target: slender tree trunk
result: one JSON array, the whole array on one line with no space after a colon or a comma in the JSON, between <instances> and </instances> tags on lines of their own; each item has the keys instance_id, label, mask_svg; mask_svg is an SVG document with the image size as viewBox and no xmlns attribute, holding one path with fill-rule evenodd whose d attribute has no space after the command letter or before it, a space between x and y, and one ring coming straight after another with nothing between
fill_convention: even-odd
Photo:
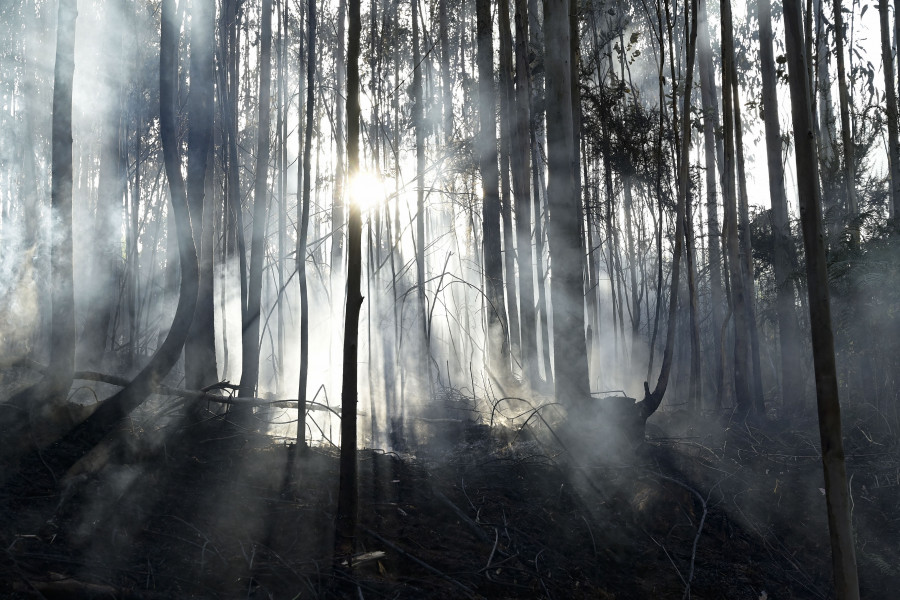
<instances>
[{"instance_id":1,"label":"slender tree trunk","mask_svg":"<svg viewBox=\"0 0 900 600\"><path fill-rule=\"evenodd\" d=\"M339 488L335 538L336 556L343 556L348 560L353 551L358 508L357 457L358 352L359 316L363 298L361 294L361 237L362 223L359 203L351 202L349 206L347 280L347 295L344 332L341 406L342 410ZM349 20L347 64L347 144L348 174L350 178L355 177L359 167L359 137L360 117L359 94L359 60L361 31L360 0L349 0Z\"/></svg>"},{"instance_id":2,"label":"slender tree trunk","mask_svg":"<svg viewBox=\"0 0 900 600\"><path fill-rule=\"evenodd\" d=\"M335 146L336 166L334 177L332 223L331 270L335 293L339 288L341 281L344 227L345 223L344 208L344 183L345 179L344 152L344 117L345 103L342 95L345 82L345 16L347 9L347 0L339 0L337 20L337 44L335 64L334 124L336 142Z\"/></svg>"},{"instance_id":3,"label":"slender tree trunk","mask_svg":"<svg viewBox=\"0 0 900 600\"><path fill-rule=\"evenodd\" d=\"M694 62L696 51L698 11L698 0L691 0L690 10L685 12L685 25L689 32L687 43L687 70L684 85L682 112L684 116L680 122L680 142L679 149L680 153L678 177L678 197L676 209L676 225L671 276L666 340L660 372L655 388L651 394L648 381L644 383L645 397L639 404L641 416L645 420L656 411L662 401L670 378L674 349L681 261L684 234L685 212L689 190L689 157L691 130L690 110L693 81ZM660 212L659 227L662 228L662 212ZM662 285L662 278L660 273L660 289Z\"/></svg>"},{"instance_id":4,"label":"slender tree trunk","mask_svg":"<svg viewBox=\"0 0 900 600\"><path fill-rule=\"evenodd\" d=\"M784 0L787 60L789 69L796 165L801 219L806 257L809 302L819 421L826 498L836 596L840 600L855 600L860 598L851 515L851 500L847 481L842 440L839 396L831 317L818 173L818 161L804 53L802 45L801 14L798 0Z\"/></svg>"},{"instance_id":5,"label":"slender tree trunk","mask_svg":"<svg viewBox=\"0 0 900 600\"><path fill-rule=\"evenodd\" d=\"M213 133L214 61L214 39L215 5L212 0L193 0L191 21L190 92L188 99L188 121L190 125L187 153L187 197L195 246L199 252L200 265L199 278L199 293L194 317L184 348L186 383L189 389L200 389L217 381L214 326L213 253L214 253L212 223L209 217L213 207L212 198L207 197L205 187ZM204 221L209 222L204 230Z\"/></svg>"},{"instance_id":6,"label":"slender tree trunk","mask_svg":"<svg viewBox=\"0 0 900 600\"><path fill-rule=\"evenodd\" d=\"M265 255L265 238L268 198L267 180L270 151L269 138L271 82L272 0L262 0L259 90L259 111L257 147L257 156L254 191L254 205L248 285L248 295L247 314L242 327L243 336L242 373L240 387L240 395L249 397L255 396L259 374L260 336L260 318L263 266Z\"/></svg>"},{"instance_id":7,"label":"slender tree trunk","mask_svg":"<svg viewBox=\"0 0 900 600\"><path fill-rule=\"evenodd\" d=\"M162 0L162 23L160 41L160 132L166 172L169 185L179 250L181 277L178 303L171 326L164 340L150 361L130 383L104 402L83 422L58 443L53 450L45 455L52 464L69 466L82 457L148 396L154 388L168 373L178 360L192 322L198 293L198 261L190 224L185 185L181 172L176 133L176 110L178 26L175 16L174 0Z\"/></svg>"},{"instance_id":8,"label":"slender tree trunk","mask_svg":"<svg viewBox=\"0 0 900 600\"><path fill-rule=\"evenodd\" d=\"M55 64L54 71L51 128L51 203L53 225L50 237L50 291L51 299L49 368L46 375L40 382L14 394L0 418L5 431L0 444L0 457L20 453L22 443L30 445L29 424L31 411L48 410L64 404L73 380L75 363L76 326L74 308L74 286L72 209L73 179L72 96L73 92L75 31L77 12L76 0L60 0L58 8ZM12 406L22 410L11 410Z\"/></svg>"},{"instance_id":9,"label":"slender tree trunk","mask_svg":"<svg viewBox=\"0 0 900 600\"><path fill-rule=\"evenodd\" d=\"M532 148L531 156L532 166L532 187L534 191L533 211L534 223L536 282L538 292L536 326L541 336L541 348L542 362L546 382L553 381L551 363L550 338L544 269L544 234L542 204L546 205L546 190L544 184L544 162L541 149L545 146L544 125L544 80L542 19L540 14L541 4L536 0L528 0L529 43L530 51L534 57L535 66L532 83L530 133Z\"/></svg>"},{"instance_id":10,"label":"slender tree trunk","mask_svg":"<svg viewBox=\"0 0 900 600\"><path fill-rule=\"evenodd\" d=\"M500 243L500 207L495 115L496 101L494 90L492 27L489 0L476 0L479 126L476 142L482 180L483 211L482 224L485 288L485 297L487 304L487 327L486 360L488 369L502 379L508 372L508 346L505 341L506 320L503 299L502 261Z\"/></svg>"},{"instance_id":11,"label":"slender tree trunk","mask_svg":"<svg viewBox=\"0 0 900 600\"><path fill-rule=\"evenodd\" d=\"M450 46L448 28L448 0L438 0L439 22L439 37L441 52L440 63L442 86L443 116L444 143L449 143L453 135L453 85L450 67Z\"/></svg>"},{"instance_id":12,"label":"slender tree trunk","mask_svg":"<svg viewBox=\"0 0 900 600\"><path fill-rule=\"evenodd\" d=\"M506 274L505 283L510 345L514 362L520 357L520 325L515 267L516 255L512 217L512 206L510 182L510 167L512 155L516 150L513 129L514 94L512 72L512 43L508 0L499 0L498 8L499 34L499 65L500 125L501 136L500 145L501 211L503 227L503 255Z\"/></svg>"},{"instance_id":13,"label":"slender tree trunk","mask_svg":"<svg viewBox=\"0 0 900 600\"><path fill-rule=\"evenodd\" d=\"M705 172L707 211L708 263L709 263L711 327L714 353L716 359L712 361L716 388L712 391L718 407L721 403L723 393L727 388L723 385L724 377L721 358L723 350L719 333L723 319L724 297L722 279L722 258L720 246L720 233L718 216L717 171L716 157L718 144L715 133L719 124L714 72L706 5L705 0L700 0L699 7L698 54L703 122Z\"/></svg>"},{"instance_id":14,"label":"slender tree trunk","mask_svg":"<svg viewBox=\"0 0 900 600\"><path fill-rule=\"evenodd\" d=\"M633 180L631 174L623 176L626 247L628 255L629 271L631 290L631 334L632 350L631 354L632 372L635 369L639 355L641 314L642 294L639 290L638 283L638 258L635 250L634 231Z\"/></svg>"},{"instance_id":15,"label":"slender tree trunk","mask_svg":"<svg viewBox=\"0 0 900 600\"><path fill-rule=\"evenodd\" d=\"M536 379L537 369L537 348L533 270L534 264L531 235L532 201L529 178L531 137L529 132L531 91L528 58L528 27L527 0L515 0L515 110L513 128L513 143L511 155L515 204L521 330L523 374L529 379Z\"/></svg>"},{"instance_id":16,"label":"slender tree trunk","mask_svg":"<svg viewBox=\"0 0 900 600\"><path fill-rule=\"evenodd\" d=\"M885 98L888 135L888 151L890 182L890 202L892 207L891 214L895 220L900 214L900 134L898 134L898 116L897 93L891 43L891 36L888 0L879 0L878 6L879 12L881 39L882 65L885 81Z\"/></svg>"},{"instance_id":17,"label":"slender tree trunk","mask_svg":"<svg viewBox=\"0 0 900 600\"><path fill-rule=\"evenodd\" d=\"M584 324L582 262L583 249L580 234L582 214L579 190L576 186L575 132L572 110L572 86L571 43L568 0L544 0L545 60L547 78L548 190L550 217L548 233L553 271L551 282L553 313L553 342L556 397L561 402L573 408L586 410L590 392Z\"/></svg>"},{"instance_id":18,"label":"slender tree trunk","mask_svg":"<svg viewBox=\"0 0 900 600\"><path fill-rule=\"evenodd\" d=\"M837 60L839 99L843 153L843 159L842 163L847 204L847 224L850 235L851 243L854 247L858 245L860 236L859 225L856 221L859 214L855 177L855 150L850 120L850 101L845 61L843 12L841 0L833 0L833 13L835 33L835 48Z\"/></svg>"},{"instance_id":19,"label":"slender tree trunk","mask_svg":"<svg viewBox=\"0 0 900 600\"><path fill-rule=\"evenodd\" d=\"M111 92L101 123L103 137L100 156L97 209L94 224L96 244L90 269L92 283L88 292L90 309L85 323L80 351L90 366L100 368L109 338L109 331L115 309L115 302L109 296L116 283L115 278L121 253L121 237L116 235L117 229L111 231L126 192L126 177L124 159L125 140L124 125L125 70L123 58L117 49L124 43L124 31L119 27L122 16L122 2L109 2L105 8L104 42L107 48L105 69L106 73L106 82Z\"/></svg>"},{"instance_id":20,"label":"slender tree trunk","mask_svg":"<svg viewBox=\"0 0 900 600\"><path fill-rule=\"evenodd\" d=\"M730 277L732 309L735 323L734 332L735 345L734 352L734 375L735 399L738 409L742 416L746 416L753 410L750 389L749 341L747 337L749 329L740 255L740 246L738 236L737 193L735 183L735 170L734 101L731 80L734 67L734 53L731 10L730 0L721 0L723 76L722 93L723 98L725 171L723 195L725 210L725 239Z\"/></svg>"},{"instance_id":21,"label":"slender tree trunk","mask_svg":"<svg viewBox=\"0 0 900 600\"><path fill-rule=\"evenodd\" d=\"M789 412L798 412L803 407L803 371L802 367L799 324L797 320L792 273L796 261L784 188L784 172L782 162L782 142L778 108L770 0L757 0L760 29L760 57L763 91L762 97L765 129L768 175L772 215L771 223L774 241L774 271L777 297L776 301L781 355L781 391L783 408Z\"/></svg>"},{"instance_id":22,"label":"slender tree trunk","mask_svg":"<svg viewBox=\"0 0 900 600\"><path fill-rule=\"evenodd\" d=\"M749 206L744 155L743 130L740 106L737 74L735 68L732 72L732 86L734 102L734 130L739 188L739 236L742 280L745 297L745 305L747 313L747 331L750 353L751 381L750 389L754 412L759 415L765 414L762 384L758 332L755 304L756 300L752 255L752 243L749 216Z\"/></svg>"},{"instance_id":23,"label":"slender tree trunk","mask_svg":"<svg viewBox=\"0 0 900 600\"><path fill-rule=\"evenodd\" d=\"M688 403L691 410L698 413L702 408L702 386L700 325L697 278L697 263L692 212L692 195L690 191L686 197L685 218L685 253L687 273L689 308L689 323L691 339L690 352L690 371Z\"/></svg>"},{"instance_id":24,"label":"slender tree trunk","mask_svg":"<svg viewBox=\"0 0 900 600\"><path fill-rule=\"evenodd\" d=\"M425 288L426 259L425 254L425 181L424 177L425 165L425 135L423 87L422 78L418 5L419 0L411 0L412 6L413 60L413 96L412 119L415 132L416 164L416 252L418 313L421 323L426 352L420 355L420 373L423 377L427 371L427 382L431 383L430 344L430 336Z\"/></svg>"},{"instance_id":25,"label":"slender tree trunk","mask_svg":"<svg viewBox=\"0 0 900 600\"><path fill-rule=\"evenodd\" d=\"M316 39L317 17L315 0L308 0L307 47L307 60L306 109L303 147L302 180L302 196L299 219L299 231L296 254L300 293L300 367L298 397L298 421L297 440L301 448L305 447L306 415L306 404L309 364L309 304L307 284L306 259L311 199L311 148L314 129L316 60Z\"/></svg>"}]
</instances>

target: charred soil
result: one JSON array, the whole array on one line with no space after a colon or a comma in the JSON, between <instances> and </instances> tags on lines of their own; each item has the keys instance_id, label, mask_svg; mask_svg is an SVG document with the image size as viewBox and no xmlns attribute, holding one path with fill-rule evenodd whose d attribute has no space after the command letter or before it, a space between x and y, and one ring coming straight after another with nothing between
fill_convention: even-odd
<instances>
[{"instance_id":1,"label":"charred soil","mask_svg":"<svg viewBox=\"0 0 900 600\"><path fill-rule=\"evenodd\" d=\"M355 564L334 564L332 554L338 468L337 450L316 447L307 451L212 419L183 430L178 440L112 460L98 473L63 482L36 458L8 477L0 494L0 597L11 598L714 598L758 600L769 598L829 598L830 560L818 455L810 427L780 428L725 425L713 436L682 430L677 437L651 436L646 444L624 459L597 458L576 460L557 444L502 434L497 428L481 439L464 438L439 451L424 444L413 455L366 450L360 452L360 517ZM900 586L900 523L897 449L863 427L847 441L864 597L879 598Z\"/></svg>"}]
</instances>

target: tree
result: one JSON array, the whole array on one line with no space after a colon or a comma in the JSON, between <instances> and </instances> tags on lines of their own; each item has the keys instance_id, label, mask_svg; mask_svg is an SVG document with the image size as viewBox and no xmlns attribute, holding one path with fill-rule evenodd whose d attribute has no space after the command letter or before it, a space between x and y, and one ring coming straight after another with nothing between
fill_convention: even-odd
<instances>
[{"instance_id":1,"label":"tree","mask_svg":"<svg viewBox=\"0 0 900 600\"><path fill-rule=\"evenodd\" d=\"M854 247L858 245L860 233L859 226L856 222L859 211L855 176L856 166L855 149L850 122L850 97L845 62L843 11L841 0L833 0L834 34L838 74L839 103L841 126L841 134L843 149L843 159L842 163L847 206L848 229L851 243Z\"/></svg>"},{"instance_id":2,"label":"tree","mask_svg":"<svg viewBox=\"0 0 900 600\"><path fill-rule=\"evenodd\" d=\"M796 262L784 189L784 174L782 162L782 141L778 109L770 0L757 0L760 29L760 63L762 74L763 93L762 98L764 118L769 188L772 214L771 222L774 241L774 270L777 299L777 314L781 355L781 383L782 405L789 410L795 410L802 407L803 395L802 368L799 325L795 311L792 272Z\"/></svg>"},{"instance_id":3,"label":"tree","mask_svg":"<svg viewBox=\"0 0 900 600\"><path fill-rule=\"evenodd\" d=\"M296 254L300 293L300 367L298 397L298 420L297 439L301 447L305 447L306 413L306 401L309 365L309 303L307 285L306 260L311 198L311 152L315 107L316 48L316 32L317 22L315 0L308 0L307 49L306 118L304 132L302 174L302 198L299 208L299 231Z\"/></svg>"},{"instance_id":4,"label":"tree","mask_svg":"<svg viewBox=\"0 0 900 600\"><path fill-rule=\"evenodd\" d=\"M164 0L161 6L160 63L160 131L166 174L169 184L181 275L178 303L168 333L148 363L125 387L104 402L85 420L58 442L49 454L48 462L64 465L73 464L104 438L120 421L141 404L177 362L188 334L196 306L199 284L198 259L192 231L185 184L181 171L181 159L178 151L176 102L179 28L176 20L174 0Z\"/></svg>"},{"instance_id":5,"label":"tree","mask_svg":"<svg viewBox=\"0 0 900 600\"><path fill-rule=\"evenodd\" d=\"M550 249L553 322L553 344L555 385L557 400L573 408L585 409L590 395L583 311L581 222L582 214L579 190L575 187L575 172L578 167L575 157L570 48L569 0L544 0L544 26L546 78L546 108L548 151L548 200L550 216L548 235Z\"/></svg>"},{"instance_id":6,"label":"tree","mask_svg":"<svg viewBox=\"0 0 900 600\"><path fill-rule=\"evenodd\" d=\"M349 204L347 268L347 294L344 329L341 405L341 438L339 488L335 538L336 556L347 556L353 552L358 506L357 457L358 354L359 316L363 298L361 294L361 235L362 225L360 205L358 199ZM347 66L347 148L348 174L351 179L359 172L359 134L360 128L359 79L360 36L361 32L360 0L349 0L349 16Z\"/></svg>"},{"instance_id":7,"label":"tree","mask_svg":"<svg viewBox=\"0 0 900 600\"><path fill-rule=\"evenodd\" d=\"M684 233L685 213L689 184L691 120L687 117L690 113L694 62L696 52L698 28L698 0L692 0L690 10L685 13L685 25L689 32L686 55L687 65L683 95L681 129L678 133L680 137L679 147L680 157L678 163L678 195L675 220L675 236L673 253L666 339L660 371L654 391L650 393L649 384L645 381L645 398L638 403L640 415L644 422L654 413L661 403L667 388L672 366L677 318L678 295ZM686 26L690 19L690 28Z\"/></svg>"},{"instance_id":8,"label":"tree","mask_svg":"<svg viewBox=\"0 0 900 600\"><path fill-rule=\"evenodd\" d=\"M505 341L505 312L503 308L503 284L500 239L500 218L499 177L497 161L496 125L495 116L496 100L494 95L492 33L489 0L476 0L478 83L478 108L479 127L476 140L476 151L480 165L483 209L482 228L485 300L487 304L487 357L486 361L488 369L498 375L503 376L507 373L508 347Z\"/></svg>"},{"instance_id":9,"label":"tree","mask_svg":"<svg viewBox=\"0 0 900 600\"><path fill-rule=\"evenodd\" d=\"M878 4L880 25L882 62L885 82L885 109L888 133L888 153L890 180L890 201L893 215L896 220L900 216L900 134L898 134L898 118L897 89L895 85L895 73L894 69L889 20L889 8L887 0L879 0Z\"/></svg>"},{"instance_id":10,"label":"tree","mask_svg":"<svg viewBox=\"0 0 900 600\"><path fill-rule=\"evenodd\" d=\"M260 337L260 319L263 265L265 254L265 238L268 197L267 178L270 149L270 114L271 84L272 0L262 0L259 82L259 111L253 217L248 285L247 311L242 328L242 369L240 392L242 396L253 397L256 391L259 371Z\"/></svg>"},{"instance_id":11,"label":"tree","mask_svg":"<svg viewBox=\"0 0 900 600\"><path fill-rule=\"evenodd\" d=\"M523 372L528 378L537 379L537 347L533 268L534 264L531 236L532 199L529 184L531 138L529 133L531 90L531 77L528 60L528 27L527 0L515 0L515 108L513 134L512 161L513 187L515 202L520 309Z\"/></svg>"},{"instance_id":12,"label":"tree","mask_svg":"<svg viewBox=\"0 0 900 600\"><path fill-rule=\"evenodd\" d=\"M735 402L741 415L745 417L753 410L750 388L750 354L748 334L751 324L748 318L738 234L737 194L735 184L735 119L732 75L734 68L734 53L733 30L730 0L721 0L722 29L722 91L724 143L724 174L723 192L725 227L724 235L726 247L731 288L731 303L733 308L734 326L734 372Z\"/></svg>"},{"instance_id":13,"label":"tree","mask_svg":"<svg viewBox=\"0 0 900 600\"><path fill-rule=\"evenodd\" d=\"M806 269L815 374L818 415L833 570L837 599L842 600L855 600L860 597L850 508L851 502L847 481L841 430L841 417L828 285L828 278L818 172L818 160L803 39L800 2L796 0L784 0L786 46L789 75L801 224L806 255Z\"/></svg>"},{"instance_id":14,"label":"tree","mask_svg":"<svg viewBox=\"0 0 900 600\"><path fill-rule=\"evenodd\" d=\"M206 194L206 182L213 136L214 96L214 39L215 5L212 0L196 0L192 3L190 71L191 92L188 98L188 121L190 125L187 154L187 195L195 244L199 254L200 263L198 300L193 321L185 345L185 375L188 389L200 389L217 381L214 323L213 256L214 249L213 210L212 198Z\"/></svg>"},{"instance_id":15,"label":"tree","mask_svg":"<svg viewBox=\"0 0 900 600\"><path fill-rule=\"evenodd\" d=\"M73 91L75 31L77 12L76 0L61 0L58 7L56 52L53 82L51 158L51 207L53 222L50 253L51 267L51 308L49 369L39 382L16 393L8 402L1 422L5 432L0 447L0 452L7 460L31 445L29 432L31 413L44 414L57 411L65 405L73 380L75 365L75 341L72 205L73 172L72 149L72 95Z\"/></svg>"},{"instance_id":16,"label":"tree","mask_svg":"<svg viewBox=\"0 0 900 600\"><path fill-rule=\"evenodd\" d=\"M705 0L700 0L698 20L698 55L701 90L701 102L703 117L704 156L707 210L708 255L712 335L715 359L714 363L715 383L716 387L713 391L717 407L722 403L722 398L729 386L724 386L723 359L723 345L719 332L722 328L723 312L722 256L720 246L720 232L718 219L717 172L721 172L723 165L723 154L718 151L721 145L721 140L717 138L715 133L719 126L719 117L707 12ZM717 170L717 155L720 157Z\"/></svg>"}]
</instances>

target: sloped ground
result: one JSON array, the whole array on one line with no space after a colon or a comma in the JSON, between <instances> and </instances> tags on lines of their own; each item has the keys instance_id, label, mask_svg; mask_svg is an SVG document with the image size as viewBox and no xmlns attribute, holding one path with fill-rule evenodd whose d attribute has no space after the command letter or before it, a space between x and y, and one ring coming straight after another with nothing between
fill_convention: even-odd
<instances>
[{"instance_id":1,"label":"sloped ground","mask_svg":"<svg viewBox=\"0 0 900 600\"><path fill-rule=\"evenodd\" d=\"M648 444L623 459L584 458L577 462L558 444L484 429L470 430L442 451L425 441L414 456L361 450L359 552L367 553L353 569L331 563L332 524L337 492L337 452L319 447L305 454L262 435L238 431L217 418L183 428L180 436L69 485L63 492L39 461L9 480L0 493L0 598L680 598L689 586L691 598L829 598L830 558L813 423L793 429L709 426L713 434L702 434L663 415ZM889 433L880 434L865 419L849 422L848 449L864 598L888 598L900 585L900 462Z\"/></svg>"}]
</instances>

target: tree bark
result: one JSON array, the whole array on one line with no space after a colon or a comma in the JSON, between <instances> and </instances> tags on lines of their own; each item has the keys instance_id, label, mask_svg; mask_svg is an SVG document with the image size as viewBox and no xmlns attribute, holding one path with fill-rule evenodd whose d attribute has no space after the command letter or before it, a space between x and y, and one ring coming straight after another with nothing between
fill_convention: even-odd
<instances>
[{"instance_id":1,"label":"tree bark","mask_svg":"<svg viewBox=\"0 0 900 600\"><path fill-rule=\"evenodd\" d=\"M162 20L160 43L160 134L176 229L175 234L178 240L181 277L178 302L173 320L166 337L149 362L127 386L105 401L82 423L70 432L44 455L49 464L65 468L80 459L134 409L142 403L155 387L168 373L178 360L192 322L198 293L198 260L190 223L185 184L181 172L181 160L178 154L176 109L178 34L178 26L175 15L174 0L164 0L161 8ZM59 370L51 360L50 370Z\"/></svg>"},{"instance_id":2,"label":"tree bark","mask_svg":"<svg viewBox=\"0 0 900 600\"><path fill-rule=\"evenodd\" d=\"M743 130L737 72L733 68L731 80L734 102L734 130L739 188L738 201L739 213L739 241L741 261L741 269L747 321L747 333L750 353L751 383L750 387L753 409L757 415L764 415L765 411L762 384L758 331L755 305L756 299L754 271L752 256L752 243L749 216L749 205L744 154Z\"/></svg>"},{"instance_id":3,"label":"tree bark","mask_svg":"<svg viewBox=\"0 0 900 600\"><path fill-rule=\"evenodd\" d=\"M359 314L363 299L361 292L361 235L362 225L360 207L356 201L349 204L347 271L347 294L344 331L342 388L341 401L342 410L339 488L335 540L337 556L348 557L353 552L358 508L357 449L358 357ZM347 146L348 174L351 179L357 174L359 166L359 137L360 117L359 94L359 63L361 28L360 0L349 0L349 19L347 65Z\"/></svg>"},{"instance_id":4,"label":"tree bark","mask_svg":"<svg viewBox=\"0 0 900 600\"><path fill-rule=\"evenodd\" d=\"M537 345L533 270L534 264L531 233L532 200L529 180L531 140L529 125L531 121L530 108L531 95L530 72L528 61L528 27L527 0L515 0L515 111L513 129L512 165L517 237L517 249L523 372L528 379L534 380L537 376Z\"/></svg>"},{"instance_id":5,"label":"tree bark","mask_svg":"<svg viewBox=\"0 0 900 600\"><path fill-rule=\"evenodd\" d=\"M666 340L660 372L656 385L651 394L649 384L645 382L645 398L638 404L641 417L645 421L659 407L666 391L671 372L674 350L681 262L684 235L685 213L690 180L689 166L691 127L690 112L698 29L698 0L691 0L690 10L685 13L685 26L690 20L689 35L687 42L687 71L685 76L682 109L679 150L678 195L676 210L676 225L672 264ZM660 222L658 226L662 229L662 212L660 212ZM661 288L662 279L660 271L659 283Z\"/></svg>"},{"instance_id":6,"label":"tree bark","mask_svg":"<svg viewBox=\"0 0 900 600\"><path fill-rule=\"evenodd\" d=\"M881 48L885 85L885 110L887 119L888 137L888 153L890 180L889 197L892 209L891 214L895 220L900 216L900 134L898 134L898 116L897 93L891 43L891 36L888 0L879 0L878 7L880 15Z\"/></svg>"},{"instance_id":7,"label":"tree bark","mask_svg":"<svg viewBox=\"0 0 900 600\"><path fill-rule=\"evenodd\" d=\"M803 394L802 367L799 325L796 312L792 274L796 261L784 188L784 172L782 162L782 140L779 120L770 0L757 0L760 29L760 57L763 92L762 98L764 119L769 188L772 214L771 223L774 241L774 272L777 297L776 301L781 359L781 383L782 405L787 412L798 412L803 407Z\"/></svg>"},{"instance_id":8,"label":"tree bark","mask_svg":"<svg viewBox=\"0 0 900 600\"><path fill-rule=\"evenodd\" d=\"M213 134L214 62L214 33L215 5L212 0L194 0L192 5L190 57L190 93L188 97L188 121L190 125L187 153L187 197L195 246L198 250L200 263L198 299L194 317L184 348L186 385L192 389L200 389L217 381L214 328L213 249L214 240L210 215L213 208L212 198L206 196L206 179Z\"/></svg>"},{"instance_id":9,"label":"tree bark","mask_svg":"<svg viewBox=\"0 0 900 600\"><path fill-rule=\"evenodd\" d=\"M79 357L92 367L99 367L102 363L109 338L109 331L116 307L112 291L117 283L122 240L117 225L126 190L124 151L126 142L124 125L125 71L123 58L118 50L125 41L120 25L122 2L108 2L105 8L104 41L106 48L105 81L111 92L101 118L102 143L100 156L97 209L94 222L96 244L92 254L92 264L89 268L92 284L87 292L91 310L86 317Z\"/></svg>"},{"instance_id":10,"label":"tree bark","mask_svg":"<svg viewBox=\"0 0 900 600\"><path fill-rule=\"evenodd\" d=\"M515 271L516 256L514 228L512 218L512 205L510 179L512 156L518 150L515 146L514 129L515 92L513 87L512 64L512 42L508 0L498 0L499 58L500 133L500 145L501 212L503 227L503 255L505 271L505 280L506 301L508 320L509 340L514 363L520 359L520 339L521 334Z\"/></svg>"},{"instance_id":11,"label":"tree bark","mask_svg":"<svg viewBox=\"0 0 900 600\"><path fill-rule=\"evenodd\" d=\"M723 196L725 211L725 226L724 237L726 246L731 288L731 300L734 318L734 373L735 401L741 416L746 417L753 409L750 388L750 362L748 334L749 330L738 233L737 194L735 183L735 145L734 104L732 81L732 73L734 69L734 51L732 21L730 0L721 0L722 61L723 65L722 87L724 122L724 172Z\"/></svg>"},{"instance_id":12,"label":"tree bark","mask_svg":"<svg viewBox=\"0 0 900 600\"><path fill-rule=\"evenodd\" d=\"M258 385L260 344L260 317L263 267L265 255L265 238L268 196L267 180L270 146L271 54L272 30L272 0L262 0L259 82L259 111L255 180L254 191L254 203L248 288L247 314L242 327L242 372L240 386L240 396L254 396Z\"/></svg>"},{"instance_id":13,"label":"tree bark","mask_svg":"<svg viewBox=\"0 0 900 600\"><path fill-rule=\"evenodd\" d=\"M576 186L575 136L572 109L572 92L571 43L568 0L544 0L545 58L547 79L548 195L550 218L548 232L552 269L551 283L553 322L554 377L557 400L572 408L585 410L590 396L584 322L582 263L583 248L581 243L580 224L582 217L580 193Z\"/></svg>"},{"instance_id":14,"label":"tree bark","mask_svg":"<svg viewBox=\"0 0 900 600\"><path fill-rule=\"evenodd\" d=\"M500 214L499 181L495 112L496 102L494 90L492 28L489 0L476 0L479 126L476 142L482 181L483 211L482 222L482 246L484 258L485 296L487 304L487 328L486 359L488 370L503 379L508 373L508 345L505 341L506 322L503 301L502 261L500 243Z\"/></svg>"},{"instance_id":15,"label":"tree bark","mask_svg":"<svg viewBox=\"0 0 900 600\"><path fill-rule=\"evenodd\" d=\"M845 61L843 13L841 0L833 0L833 9L835 44L838 74L839 102L843 151L843 159L842 163L847 204L847 228L849 232L851 245L858 246L860 233L857 219L859 212L855 178L855 149L850 120L850 101ZM823 84L828 85L830 81Z\"/></svg>"},{"instance_id":16,"label":"tree bark","mask_svg":"<svg viewBox=\"0 0 900 600\"><path fill-rule=\"evenodd\" d=\"M715 133L719 126L719 116L706 4L705 0L700 0L699 7L698 53L702 111L704 116L703 123L707 218L708 255L710 285L711 323L714 355L717 359L712 361L716 388L713 392L716 406L720 406L724 392L728 388L724 384L725 375L722 368L722 361L718 358L724 354L719 334L723 319L724 298L722 274L722 256L720 244L721 232L719 227L717 183L717 156L720 142ZM723 166L720 161L718 168L720 171Z\"/></svg>"},{"instance_id":17,"label":"tree bark","mask_svg":"<svg viewBox=\"0 0 900 600\"><path fill-rule=\"evenodd\" d=\"M834 579L837 599L842 600L855 600L860 597L850 508L851 504L846 474L841 427L840 408L831 315L818 174L818 159L802 38L801 12L798 0L784 0L787 60L789 72L797 175L801 220L806 258L809 303L815 372L820 435Z\"/></svg>"},{"instance_id":18,"label":"tree bark","mask_svg":"<svg viewBox=\"0 0 900 600\"><path fill-rule=\"evenodd\" d=\"M345 171L344 158L344 120L345 102L342 95L345 83L345 26L344 21L347 8L347 0L339 0L337 20L337 45L335 61L335 83L334 106L336 166L334 177L332 220L331 266L332 280L335 284L335 292L339 291L340 277L342 269L343 240L345 221L344 192Z\"/></svg>"},{"instance_id":19,"label":"tree bark","mask_svg":"<svg viewBox=\"0 0 900 600\"><path fill-rule=\"evenodd\" d=\"M417 297L418 313L421 323L425 352L419 355L420 360L419 371L429 384L429 391L431 382L430 345L430 336L426 293L425 288L426 259L425 254L425 180L424 176L425 166L425 142L424 99L422 78L418 5L419 0L411 0L412 7L413 59L413 96L412 119L415 132L416 166L416 247Z\"/></svg>"},{"instance_id":20,"label":"tree bark","mask_svg":"<svg viewBox=\"0 0 900 600\"><path fill-rule=\"evenodd\" d=\"M300 446L305 448L306 409L309 363L309 304L307 284L306 259L311 199L311 149L314 126L315 104L316 51L316 38L317 20L315 0L308 0L307 47L307 69L305 131L303 146L302 181L302 196L299 219L299 231L296 254L300 294L300 366L298 392L299 401L297 439Z\"/></svg>"}]
</instances>

